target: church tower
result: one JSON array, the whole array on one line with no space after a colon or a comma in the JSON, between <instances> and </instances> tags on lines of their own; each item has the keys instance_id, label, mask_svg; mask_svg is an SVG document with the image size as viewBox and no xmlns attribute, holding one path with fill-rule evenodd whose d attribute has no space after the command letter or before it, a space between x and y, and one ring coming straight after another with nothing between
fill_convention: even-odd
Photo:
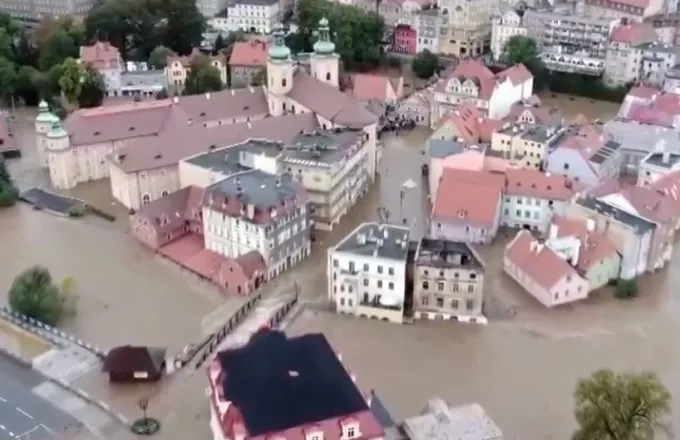
<instances>
[{"instance_id":1,"label":"church tower","mask_svg":"<svg viewBox=\"0 0 680 440\"><path fill-rule=\"evenodd\" d=\"M311 56L311 67L312 75L318 80L337 88L339 87L339 57L335 52L335 46L330 37L330 29L328 20L324 17L319 21L318 35L318 39L313 47L314 51Z\"/></svg>"},{"instance_id":2,"label":"church tower","mask_svg":"<svg viewBox=\"0 0 680 440\"><path fill-rule=\"evenodd\" d=\"M292 89L293 83L293 64L290 50L286 47L284 39L285 35L281 24L277 24L273 33L273 43L268 52L267 71L267 86L270 115L279 116L283 114L287 111L286 105L287 99L286 94Z\"/></svg>"}]
</instances>

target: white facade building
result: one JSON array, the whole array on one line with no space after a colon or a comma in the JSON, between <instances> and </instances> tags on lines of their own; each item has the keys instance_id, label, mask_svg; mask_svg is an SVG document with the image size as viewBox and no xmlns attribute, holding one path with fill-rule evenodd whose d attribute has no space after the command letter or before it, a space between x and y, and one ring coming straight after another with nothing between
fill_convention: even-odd
<instances>
[{"instance_id":1,"label":"white facade building","mask_svg":"<svg viewBox=\"0 0 680 440\"><path fill-rule=\"evenodd\" d=\"M527 29L523 26L520 14L515 9L510 9L504 13L501 17L494 17L492 21L491 50L494 60L500 60L502 57L506 43L514 36L527 36Z\"/></svg>"},{"instance_id":2,"label":"white facade building","mask_svg":"<svg viewBox=\"0 0 680 440\"><path fill-rule=\"evenodd\" d=\"M281 19L281 8L278 0L239 0L234 4L228 7L228 24L230 32L240 30L250 33L268 34L272 32L275 26Z\"/></svg>"},{"instance_id":3,"label":"white facade building","mask_svg":"<svg viewBox=\"0 0 680 440\"><path fill-rule=\"evenodd\" d=\"M364 223L356 229L335 246L328 250L328 298L335 306L336 312L371 318L375 318L397 323L403 323L404 304L406 285L406 273L410 231L408 228L385 224L371 223Z\"/></svg>"}]
</instances>

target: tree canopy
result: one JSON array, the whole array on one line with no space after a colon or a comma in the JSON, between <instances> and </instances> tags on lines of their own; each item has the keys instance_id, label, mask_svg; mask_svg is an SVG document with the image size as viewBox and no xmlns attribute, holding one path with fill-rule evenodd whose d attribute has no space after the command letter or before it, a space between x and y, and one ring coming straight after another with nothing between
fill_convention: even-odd
<instances>
[{"instance_id":1,"label":"tree canopy","mask_svg":"<svg viewBox=\"0 0 680 440\"><path fill-rule=\"evenodd\" d=\"M19 193L17 189L14 185L9 172L6 167L6 163L3 157L0 155L0 207L8 207L14 205L18 199Z\"/></svg>"},{"instance_id":2,"label":"tree canopy","mask_svg":"<svg viewBox=\"0 0 680 440\"><path fill-rule=\"evenodd\" d=\"M56 325L61 317L63 311L64 301L59 288L54 284L50 273L47 268L40 266L33 266L18 275L14 280L10 288L9 295L9 303L12 309L18 312L51 325Z\"/></svg>"},{"instance_id":3,"label":"tree canopy","mask_svg":"<svg viewBox=\"0 0 680 440\"><path fill-rule=\"evenodd\" d=\"M78 104L80 108L88 108L97 107L101 105L104 99L106 92L106 88L104 79L100 73L94 68L90 66L85 66L82 77L81 89L78 98Z\"/></svg>"},{"instance_id":4,"label":"tree canopy","mask_svg":"<svg viewBox=\"0 0 680 440\"><path fill-rule=\"evenodd\" d=\"M313 50L313 45L316 40L319 21L325 16L329 21L333 40L336 46L336 51L341 57L344 64L348 69L357 70L369 70L378 66L381 58L380 44L384 30L384 20L374 12L367 12L359 8L325 0L300 0L297 4L297 16L298 32L287 37L286 42L294 53L301 52L309 52Z\"/></svg>"},{"instance_id":5,"label":"tree canopy","mask_svg":"<svg viewBox=\"0 0 680 440\"><path fill-rule=\"evenodd\" d=\"M80 95L82 88L82 83L84 72L83 66L74 58L67 58L62 65L62 72L59 81L60 88L69 102L70 103L75 103Z\"/></svg>"},{"instance_id":6,"label":"tree canopy","mask_svg":"<svg viewBox=\"0 0 680 440\"><path fill-rule=\"evenodd\" d=\"M91 40L99 39L108 41L120 49L122 57L146 61L155 48L162 45L179 54L189 54L192 48L200 44L205 27L205 19L200 13L194 0L103 0L90 9L84 21L87 38Z\"/></svg>"},{"instance_id":7,"label":"tree canopy","mask_svg":"<svg viewBox=\"0 0 680 440\"><path fill-rule=\"evenodd\" d=\"M589 377L579 380L574 394L576 403L575 415L579 428L574 434L571 440L651 440L655 438L655 433L661 431L667 432L668 428L664 421L671 411L671 395L656 374L647 372L639 373L615 373L609 370L599 370Z\"/></svg>"},{"instance_id":8,"label":"tree canopy","mask_svg":"<svg viewBox=\"0 0 680 440\"><path fill-rule=\"evenodd\" d=\"M148 60L148 64L150 68L159 69L164 69L167 65L167 57L169 56L176 55L174 51L165 46L157 46L151 53Z\"/></svg>"},{"instance_id":9,"label":"tree canopy","mask_svg":"<svg viewBox=\"0 0 680 440\"><path fill-rule=\"evenodd\" d=\"M539 56L540 53L535 40L529 37L516 35L510 38L505 44L503 61L512 65L520 63L524 64L527 68L534 76L534 88L541 88L544 84L546 80L546 72L543 64Z\"/></svg>"},{"instance_id":10,"label":"tree canopy","mask_svg":"<svg viewBox=\"0 0 680 440\"><path fill-rule=\"evenodd\" d=\"M224 85L222 82L219 70L210 64L210 60L205 56L196 56L193 60L185 82L185 94L190 95L219 91L223 89Z\"/></svg>"},{"instance_id":11,"label":"tree canopy","mask_svg":"<svg viewBox=\"0 0 680 440\"><path fill-rule=\"evenodd\" d=\"M426 49L415 56L412 61L412 69L416 76L422 79L427 79L433 76L436 72L439 65L439 60L437 55Z\"/></svg>"}]
</instances>

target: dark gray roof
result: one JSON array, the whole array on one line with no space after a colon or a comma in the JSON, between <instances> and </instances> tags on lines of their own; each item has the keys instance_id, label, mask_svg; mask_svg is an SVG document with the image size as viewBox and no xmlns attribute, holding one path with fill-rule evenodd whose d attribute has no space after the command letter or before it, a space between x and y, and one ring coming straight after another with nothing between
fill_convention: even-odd
<instances>
[{"instance_id":1,"label":"dark gray roof","mask_svg":"<svg viewBox=\"0 0 680 440\"><path fill-rule=\"evenodd\" d=\"M250 170L241 173L235 174L207 188L204 198L204 204L209 195L215 192L227 197L232 198L238 197L243 203L264 207L275 206L283 201L292 199L300 191L300 184L292 180L290 176L285 175L281 176L273 175L257 170Z\"/></svg>"},{"instance_id":2,"label":"dark gray roof","mask_svg":"<svg viewBox=\"0 0 680 440\"><path fill-rule=\"evenodd\" d=\"M338 252L345 252L359 255L406 261L408 251L410 230L404 227L386 224L372 223L364 223L357 228L338 244L334 250Z\"/></svg>"},{"instance_id":3,"label":"dark gray roof","mask_svg":"<svg viewBox=\"0 0 680 440\"><path fill-rule=\"evenodd\" d=\"M451 241L443 239L427 238L423 238L420 243L416 257L416 264L419 264L433 267L452 268L456 267L483 270L483 264L481 259L477 254L467 243Z\"/></svg>"},{"instance_id":4,"label":"dark gray roof","mask_svg":"<svg viewBox=\"0 0 680 440\"><path fill-rule=\"evenodd\" d=\"M450 140L432 139L428 141L428 148L429 156L436 158L444 158L454 154L458 154L464 151L466 147L465 143L459 142L455 140Z\"/></svg>"},{"instance_id":5,"label":"dark gray roof","mask_svg":"<svg viewBox=\"0 0 680 440\"><path fill-rule=\"evenodd\" d=\"M597 164L601 164L607 159L612 156L615 152L619 150L621 144L615 141L609 140L604 145L601 149L591 156L590 161L591 161Z\"/></svg>"},{"instance_id":6,"label":"dark gray roof","mask_svg":"<svg viewBox=\"0 0 680 440\"><path fill-rule=\"evenodd\" d=\"M396 425L396 424L389 411L380 398L374 391L372 391L369 406L369 408L373 414L378 420L384 428L388 428Z\"/></svg>"},{"instance_id":7,"label":"dark gray roof","mask_svg":"<svg viewBox=\"0 0 680 440\"><path fill-rule=\"evenodd\" d=\"M645 162L659 167L664 167L669 169L675 167L680 161L680 153L673 152L669 152L665 153L660 152L658 153L652 153L645 158ZM664 160L664 154L666 154L666 158Z\"/></svg>"},{"instance_id":8,"label":"dark gray roof","mask_svg":"<svg viewBox=\"0 0 680 440\"><path fill-rule=\"evenodd\" d=\"M654 228L655 224L638 216L631 214L600 200L589 197L586 197L577 199L577 204L578 204L606 216L610 217L635 229L639 232L645 232Z\"/></svg>"}]
</instances>

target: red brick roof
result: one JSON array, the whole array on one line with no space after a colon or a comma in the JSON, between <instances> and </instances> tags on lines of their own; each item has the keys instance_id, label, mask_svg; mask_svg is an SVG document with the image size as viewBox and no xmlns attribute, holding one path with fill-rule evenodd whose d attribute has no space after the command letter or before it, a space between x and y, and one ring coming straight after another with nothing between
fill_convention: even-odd
<instances>
[{"instance_id":1,"label":"red brick roof","mask_svg":"<svg viewBox=\"0 0 680 440\"><path fill-rule=\"evenodd\" d=\"M268 47L266 42L260 41L255 39L248 41L243 41L235 42L233 48L231 56L229 60L229 64L235 66L260 67L265 67L267 62Z\"/></svg>"},{"instance_id":2,"label":"red brick roof","mask_svg":"<svg viewBox=\"0 0 680 440\"><path fill-rule=\"evenodd\" d=\"M353 84L352 93L355 98L362 101L374 100L383 101L387 100L387 93L388 89L392 89L396 95L397 92L391 80L388 76L375 74L355 74L353 77Z\"/></svg>"},{"instance_id":3,"label":"red brick roof","mask_svg":"<svg viewBox=\"0 0 680 440\"><path fill-rule=\"evenodd\" d=\"M588 231L586 222L572 219L562 216L553 216L552 223L557 229L557 237L575 236L581 243L581 247L576 267L584 271L588 271L593 265L599 262L603 259L615 255L618 251L614 243L607 238L603 233L595 231Z\"/></svg>"},{"instance_id":4,"label":"red brick roof","mask_svg":"<svg viewBox=\"0 0 680 440\"><path fill-rule=\"evenodd\" d=\"M624 43L632 45L640 44L646 42L656 40L656 34L653 27L648 23L634 23L630 24L620 25L615 27L610 36L610 41L615 42Z\"/></svg>"},{"instance_id":5,"label":"red brick roof","mask_svg":"<svg viewBox=\"0 0 680 440\"><path fill-rule=\"evenodd\" d=\"M506 172L507 181L505 190L508 195L533 197L552 200L565 201L571 199L576 193L573 182L561 175L556 174L544 173L535 170L527 169L517 169L509 168Z\"/></svg>"}]
</instances>

